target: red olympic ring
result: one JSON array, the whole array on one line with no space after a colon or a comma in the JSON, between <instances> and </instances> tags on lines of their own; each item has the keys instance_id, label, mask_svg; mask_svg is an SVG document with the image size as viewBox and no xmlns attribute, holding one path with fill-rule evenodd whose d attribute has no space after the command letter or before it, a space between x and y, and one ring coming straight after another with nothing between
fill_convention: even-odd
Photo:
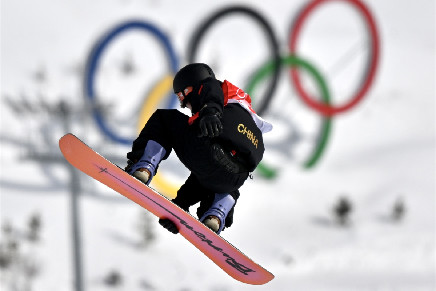
<instances>
[{"instance_id":1,"label":"red olympic ring","mask_svg":"<svg viewBox=\"0 0 436 291\"><path fill-rule=\"evenodd\" d=\"M291 79L297 92L304 102L309 106L320 113L325 116L332 116L346 111L361 101L369 89L375 77L376 70L378 66L380 46L379 37L375 21L366 5L364 5L360 0L341 0L351 4L356 7L365 20L367 24L370 35L371 43L370 47L371 51L370 61L367 68L363 81L355 94L348 103L340 106L334 106L325 104L317 101L304 91L300 78L298 68L291 68L290 73ZM314 0L306 5L297 16L296 20L293 22L290 33L289 44L290 53L297 55L296 48L297 40L302 30L304 22L313 10L322 4L332 0Z\"/></svg>"}]
</instances>

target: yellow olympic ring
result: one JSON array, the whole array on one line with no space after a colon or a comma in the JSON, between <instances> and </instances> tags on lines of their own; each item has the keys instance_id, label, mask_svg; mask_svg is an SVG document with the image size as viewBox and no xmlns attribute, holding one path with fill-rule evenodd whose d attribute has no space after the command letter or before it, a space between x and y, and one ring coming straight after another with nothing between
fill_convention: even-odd
<instances>
[{"instance_id":1,"label":"yellow olympic ring","mask_svg":"<svg viewBox=\"0 0 436 291\"><path fill-rule=\"evenodd\" d=\"M150 92L145 98L140 112L137 126L138 134L141 132L146 123L160 103L168 94L172 88L173 75L167 75L155 85ZM152 186L161 193L170 199L175 198L179 187L173 183L168 182L161 173L163 172L158 172L154 177L151 183Z\"/></svg>"}]
</instances>

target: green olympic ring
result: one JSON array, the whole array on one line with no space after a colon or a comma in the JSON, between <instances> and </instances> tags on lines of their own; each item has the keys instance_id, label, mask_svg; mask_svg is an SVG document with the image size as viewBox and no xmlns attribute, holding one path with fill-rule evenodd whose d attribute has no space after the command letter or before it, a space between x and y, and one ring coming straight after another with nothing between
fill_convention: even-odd
<instances>
[{"instance_id":1,"label":"green olympic ring","mask_svg":"<svg viewBox=\"0 0 436 291\"><path fill-rule=\"evenodd\" d=\"M306 61L294 55L289 55L289 56L281 58L281 64L293 67L301 67L310 73L316 82L319 90L321 93L322 102L326 105L330 105L330 96L328 88L324 78L313 66ZM319 135L317 144L313 152L309 157L304 164L304 168L311 168L317 163L325 150L331 129L332 121L330 116L322 116L322 127L320 135ZM253 93L255 88L265 77L273 72L275 66L273 62L269 62L263 66L253 74L251 79L246 87L246 91L253 99ZM260 163L257 169L264 177L271 178L275 177L277 174L277 170L270 168L263 163Z\"/></svg>"}]
</instances>

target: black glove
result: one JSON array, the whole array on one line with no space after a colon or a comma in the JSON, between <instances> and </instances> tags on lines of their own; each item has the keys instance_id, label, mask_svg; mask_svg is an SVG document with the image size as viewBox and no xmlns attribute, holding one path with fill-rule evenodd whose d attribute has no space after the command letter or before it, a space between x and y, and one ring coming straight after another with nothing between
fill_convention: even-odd
<instances>
[{"instance_id":1,"label":"black glove","mask_svg":"<svg viewBox=\"0 0 436 291\"><path fill-rule=\"evenodd\" d=\"M219 136L222 132L223 131L223 127L222 123L220 119L221 115L218 112L208 111L204 112L201 112L200 115L199 125L200 129L200 133L199 137L209 137L211 138ZM202 110L203 111L207 109Z\"/></svg>"},{"instance_id":2,"label":"black glove","mask_svg":"<svg viewBox=\"0 0 436 291\"><path fill-rule=\"evenodd\" d=\"M159 224L160 224L165 228L172 233L177 234L179 233L179 231L177 227L170 219L165 218L163 219L159 219Z\"/></svg>"}]
</instances>

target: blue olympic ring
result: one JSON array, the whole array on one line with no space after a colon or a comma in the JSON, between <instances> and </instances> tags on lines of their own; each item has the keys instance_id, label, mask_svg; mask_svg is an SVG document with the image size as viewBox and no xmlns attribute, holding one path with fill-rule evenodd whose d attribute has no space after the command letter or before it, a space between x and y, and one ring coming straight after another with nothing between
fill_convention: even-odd
<instances>
[{"instance_id":1,"label":"blue olympic ring","mask_svg":"<svg viewBox=\"0 0 436 291\"><path fill-rule=\"evenodd\" d=\"M95 43L87 60L85 68L83 93L90 101L94 118L98 126L104 134L114 141L122 144L131 145L133 138L124 138L114 133L114 132L104 121L103 115L96 103L95 78L98 68L100 58L111 41L124 32L134 29L138 29L152 34L162 43L166 53L169 58L169 68L171 72L175 74L177 71L179 66L179 62L176 54L168 38L164 33L151 23L140 20L130 20L114 27ZM177 98L173 93L168 105L169 108L174 107L177 102Z\"/></svg>"}]
</instances>

